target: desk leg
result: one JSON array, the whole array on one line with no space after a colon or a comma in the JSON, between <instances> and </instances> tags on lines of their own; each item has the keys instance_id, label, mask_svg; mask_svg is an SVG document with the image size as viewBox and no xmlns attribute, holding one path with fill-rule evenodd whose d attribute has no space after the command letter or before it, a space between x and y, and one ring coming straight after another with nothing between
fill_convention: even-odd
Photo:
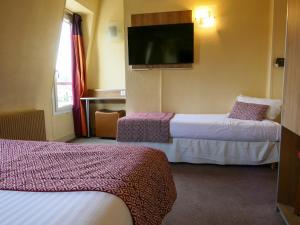
<instances>
[{"instance_id":1,"label":"desk leg","mask_svg":"<svg viewBox=\"0 0 300 225\"><path fill-rule=\"evenodd\" d=\"M90 130L90 106L89 102L90 104L89 100L85 100L86 106L85 105L86 110L85 108L86 112L86 116L87 130L87 137L89 138L91 137Z\"/></svg>"}]
</instances>

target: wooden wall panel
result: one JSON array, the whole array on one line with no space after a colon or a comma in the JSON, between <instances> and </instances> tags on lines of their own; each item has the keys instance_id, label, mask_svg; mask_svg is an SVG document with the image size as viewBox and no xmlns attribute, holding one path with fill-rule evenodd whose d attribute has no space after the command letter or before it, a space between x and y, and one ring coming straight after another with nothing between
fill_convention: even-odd
<instances>
[{"instance_id":1,"label":"wooden wall panel","mask_svg":"<svg viewBox=\"0 0 300 225\"><path fill-rule=\"evenodd\" d=\"M282 124L287 128L300 136L300 19L300 0L289 0L288 3L287 43L286 50L286 59L287 57L286 68L284 86L284 100L283 109Z\"/></svg>"},{"instance_id":2,"label":"wooden wall panel","mask_svg":"<svg viewBox=\"0 0 300 225\"><path fill-rule=\"evenodd\" d=\"M144 26L159 25L174 24L191 23L193 22L192 15L192 10L186 10L184 11L165 12L157 13L135 14L134 13L131 17L131 26L135 27L136 26ZM192 68L192 64L171 64L169 65L135 65L131 67L134 69L145 69L166 68L172 69L178 68L182 68L180 69L187 68Z\"/></svg>"},{"instance_id":3,"label":"wooden wall panel","mask_svg":"<svg viewBox=\"0 0 300 225\"><path fill-rule=\"evenodd\" d=\"M126 93L125 89L104 90L96 89L89 89L88 88L86 97L92 97L101 98L101 101L99 98L98 102L105 103L117 103L122 104L126 103ZM121 95L121 92L124 92L125 95Z\"/></svg>"},{"instance_id":4,"label":"wooden wall panel","mask_svg":"<svg viewBox=\"0 0 300 225\"><path fill-rule=\"evenodd\" d=\"M157 13L137 14L133 14L131 17L131 25L134 26L145 26L156 25L173 24L188 23L192 23L192 12L191 10L187 10L185 11L181 11L167 12Z\"/></svg>"},{"instance_id":5,"label":"wooden wall panel","mask_svg":"<svg viewBox=\"0 0 300 225\"><path fill-rule=\"evenodd\" d=\"M122 96L121 93L122 92L126 93L125 90L126 89L119 89L107 90L93 89L89 89L88 88L86 97L101 97L106 98L104 97L111 98L123 98L126 96Z\"/></svg>"}]
</instances>

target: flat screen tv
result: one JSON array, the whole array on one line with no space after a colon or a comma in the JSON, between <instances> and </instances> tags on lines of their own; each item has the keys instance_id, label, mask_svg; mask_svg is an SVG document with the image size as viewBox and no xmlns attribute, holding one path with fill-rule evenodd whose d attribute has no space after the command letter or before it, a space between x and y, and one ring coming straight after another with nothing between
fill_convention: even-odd
<instances>
[{"instance_id":1,"label":"flat screen tv","mask_svg":"<svg viewBox=\"0 0 300 225\"><path fill-rule=\"evenodd\" d=\"M194 27L193 23L188 23L184 24L156 25L152 26L130 27L128 29L128 41L129 61L129 65L147 65L170 64L190 64L194 62Z\"/></svg>"}]
</instances>

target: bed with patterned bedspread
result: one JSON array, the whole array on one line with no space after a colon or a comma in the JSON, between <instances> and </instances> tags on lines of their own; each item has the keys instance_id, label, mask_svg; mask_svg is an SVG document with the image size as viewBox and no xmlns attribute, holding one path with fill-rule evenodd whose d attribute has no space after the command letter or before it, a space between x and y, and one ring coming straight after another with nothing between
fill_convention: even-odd
<instances>
[{"instance_id":1,"label":"bed with patterned bedspread","mask_svg":"<svg viewBox=\"0 0 300 225\"><path fill-rule=\"evenodd\" d=\"M0 218L1 224L46 224L50 225L61 224L73 224L75 220L77 225L88 225L92 224L103 225L113 224L160 225L164 217L171 209L176 197L176 191L171 172L166 156L163 152L144 147L125 145L85 145L60 143L0 140ZM83 204L78 210L78 205L85 201L82 197L73 208L65 203L76 198L75 192L82 196L86 192L99 194L91 198L91 202ZM46 203L37 201L38 197L54 204L49 208ZM103 199L107 198L108 194L112 200L106 204ZM116 222L115 214L120 216L120 221ZM105 198L99 197L101 193L106 194ZM21 214L18 204L22 205ZM31 203L35 201L39 208ZM24 201L31 202L25 206ZM107 213L111 213L111 217L107 217ZM74 208L79 211L74 214ZM88 206L95 205L96 209ZM118 212L121 208L125 212ZM52 199L61 199L56 201Z\"/></svg>"}]
</instances>

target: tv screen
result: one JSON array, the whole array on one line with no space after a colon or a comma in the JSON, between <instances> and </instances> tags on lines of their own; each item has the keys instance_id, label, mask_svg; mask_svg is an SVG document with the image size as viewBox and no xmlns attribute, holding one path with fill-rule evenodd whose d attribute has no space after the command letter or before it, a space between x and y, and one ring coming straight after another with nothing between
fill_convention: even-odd
<instances>
[{"instance_id":1,"label":"tv screen","mask_svg":"<svg viewBox=\"0 0 300 225\"><path fill-rule=\"evenodd\" d=\"M128 27L128 41L129 61L129 65L146 65L169 64L188 64L194 62L194 27L193 23L189 23L185 24L157 25L152 26L132 27Z\"/></svg>"}]
</instances>

